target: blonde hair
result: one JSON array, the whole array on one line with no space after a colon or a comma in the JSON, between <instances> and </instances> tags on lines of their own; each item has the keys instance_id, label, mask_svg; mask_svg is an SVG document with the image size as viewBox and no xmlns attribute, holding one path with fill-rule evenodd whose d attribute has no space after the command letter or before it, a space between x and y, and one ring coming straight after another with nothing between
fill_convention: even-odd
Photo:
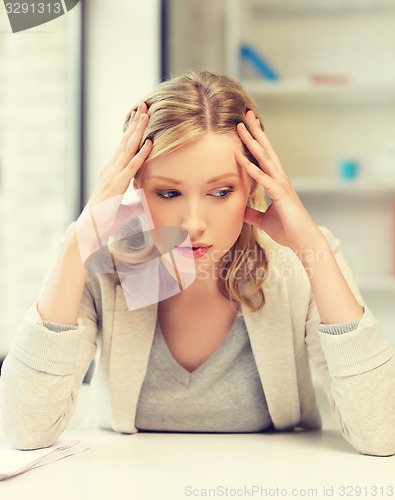
<instances>
[{"instance_id":1,"label":"blonde hair","mask_svg":"<svg viewBox=\"0 0 395 500\"><path fill-rule=\"evenodd\" d=\"M163 82L145 99L150 119L141 142L141 147L147 138L153 140L153 147L148 160L173 151L209 131L221 134L236 130L236 125L242 121L248 129L245 114L251 108L262 123L258 109L241 85L232 78L206 71L190 71ZM244 222L240 235L234 245L221 260L219 267L219 276L218 285L221 292L225 297L245 306L253 312L264 306L264 296L262 285L267 272L268 262L264 249L258 240L259 236L257 228ZM259 186L253 197L249 200L248 205L257 209L265 207L263 189ZM137 105L127 114L123 130L127 128L132 111L137 110ZM245 155L258 166L257 162L244 145Z\"/></svg>"}]
</instances>

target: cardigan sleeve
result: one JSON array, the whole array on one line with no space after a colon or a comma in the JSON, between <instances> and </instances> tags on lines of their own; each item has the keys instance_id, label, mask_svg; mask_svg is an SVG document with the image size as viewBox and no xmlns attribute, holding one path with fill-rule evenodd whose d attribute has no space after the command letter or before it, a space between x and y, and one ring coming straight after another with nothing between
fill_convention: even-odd
<instances>
[{"instance_id":1,"label":"cardigan sleeve","mask_svg":"<svg viewBox=\"0 0 395 500\"><path fill-rule=\"evenodd\" d=\"M331 411L338 423L345 439L362 454L387 456L395 454L395 361L394 350L381 329L380 324L364 302L351 274L350 268L341 253L339 243L328 230L323 231L330 244L342 272L359 303L364 309L363 315L355 328L340 335L335 335L322 331L318 313L313 297L311 298L306 327L306 342L310 357L323 383L323 388L328 398Z\"/></svg>"},{"instance_id":2,"label":"cardigan sleeve","mask_svg":"<svg viewBox=\"0 0 395 500\"><path fill-rule=\"evenodd\" d=\"M97 319L93 298L87 282L85 287L81 303L77 327L70 325L69 330L52 331L42 319L37 309L36 303L31 306L20 323L9 352L3 363L0 381L0 429L4 438L19 449L34 449L50 446L65 429L75 409L78 391L93 359L96 351Z\"/></svg>"},{"instance_id":3,"label":"cardigan sleeve","mask_svg":"<svg viewBox=\"0 0 395 500\"><path fill-rule=\"evenodd\" d=\"M357 328L359 324L359 320L355 320L347 323L325 324L320 324L318 328L318 331L322 333L326 333L332 335L341 335Z\"/></svg>"}]
</instances>

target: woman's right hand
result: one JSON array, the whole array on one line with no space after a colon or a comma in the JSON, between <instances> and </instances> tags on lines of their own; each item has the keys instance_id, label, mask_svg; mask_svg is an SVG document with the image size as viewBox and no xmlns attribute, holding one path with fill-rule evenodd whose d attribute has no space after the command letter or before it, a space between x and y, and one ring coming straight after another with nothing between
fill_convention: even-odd
<instances>
[{"instance_id":1,"label":"woman's right hand","mask_svg":"<svg viewBox=\"0 0 395 500\"><path fill-rule=\"evenodd\" d=\"M122 140L109 163L105 166L100 174L99 179L85 207L76 223L79 246L83 263L94 252L125 223L135 217L144 213L144 208L141 203L125 205L120 203L132 180L138 171L143 165L152 150L153 145L151 140L146 140L143 146L139 149L141 141L149 120L146 103L140 103L137 112L132 112L129 123Z\"/></svg>"},{"instance_id":2,"label":"woman's right hand","mask_svg":"<svg viewBox=\"0 0 395 500\"><path fill-rule=\"evenodd\" d=\"M149 119L147 112L147 107L145 103L141 103L138 108L137 112L132 112L128 127L125 132L122 140L109 163L103 168L98 181L88 202L85 209L89 208L113 197L124 194L129 186L130 182L139 170L150 153L152 149L152 141L146 140L143 146L139 151L139 146Z\"/></svg>"}]
</instances>

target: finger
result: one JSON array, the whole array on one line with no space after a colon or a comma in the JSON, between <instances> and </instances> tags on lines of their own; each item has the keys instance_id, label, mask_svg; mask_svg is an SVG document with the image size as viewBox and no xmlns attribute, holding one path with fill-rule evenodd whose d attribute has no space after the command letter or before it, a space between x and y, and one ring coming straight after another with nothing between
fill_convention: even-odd
<instances>
[{"instance_id":1,"label":"finger","mask_svg":"<svg viewBox=\"0 0 395 500\"><path fill-rule=\"evenodd\" d=\"M131 137L136 130L138 126L141 116L147 112L147 107L146 103L142 102L138 106L137 110L132 111L128 124L121 141L114 154L111 161L114 164L119 156L120 156L127 145Z\"/></svg>"},{"instance_id":2,"label":"finger","mask_svg":"<svg viewBox=\"0 0 395 500\"><path fill-rule=\"evenodd\" d=\"M132 111L129 120L127 127L125 130L124 135L122 139L121 144L128 141L131 136L136 129L140 119L143 114L147 113L147 106L145 102L141 102L143 103L140 103L137 109Z\"/></svg>"},{"instance_id":3,"label":"finger","mask_svg":"<svg viewBox=\"0 0 395 500\"><path fill-rule=\"evenodd\" d=\"M147 139L142 147L138 153L132 158L128 164L123 170L122 174L130 181L137 173L147 159L152 150L153 146L153 142L151 140Z\"/></svg>"},{"instance_id":4,"label":"finger","mask_svg":"<svg viewBox=\"0 0 395 500\"><path fill-rule=\"evenodd\" d=\"M130 137L128 142L123 144L123 148L116 159L114 163L114 169L117 171L124 169L138 152L144 132L144 131L148 124L149 118L147 114L142 114L140 118L136 128Z\"/></svg>"},{"instance_id":5,"label":"finger","mask_svg":"<svg viewBox=\"0 0 395 500\"><path fill-rule=\"evenodd\" d=\"M249 161L246 157L241 151L237 151L235 157L236 155L236 160L239 165L246 170L249 175L259 183L264 189L269 191L274 188L275 182L272 177L263 171L259 169L256 165Z\"/></svg>"},{"instance_id":6,"label":"finger","mask_svg":"<svg viewBox=\"0 0 395 500\"><path fill-rule=\"evenodd\" d=\"M250 207L246 207L244 215L244 222L251 224L259 228L263 228L263 220L265 216L265 213L257 210Z\"/></svg>"},{"instance_id":7,"label":"finger","mask_svg":"<svg viewBox=\"0 0 395 500\"><path fill-rule=\"evenodd\" d=\"M130 149L135 154L138 150L145 130L147 126L149 121L149 117L147 113L143 113L138 120L135 127L134 131L129 138L128 142L126 144L125 149Z\"/></svg>"},{"instance_id":8,"label":"finger","mask_svg":"<svg viewBox=\"0 0 395 500\"><path fill-rule=\"evenodd\" d=\"M274 177L278 174L278 170L275 164L270 157L267 152L252 136L246 127L242 122L237 125L237 131L241 140L246 146L251 153L258 162L263 171L270 175Z\"/></svg>"},{"instance_id":9,"label":"finger","mask_svg":"<svg viewBox=\"0 0 395 500\"><path fill-rule=\"evenodd\" d=\"M130 114L129 120L128 122L128 126L132 123L137 111L138 110L132 110Z\"/></svg>"},{"instance_id":10,"label":"finger","mask_svg":"<svg viewBox=\"0 0 395 500\"><path fill-rule=\"evenodd\" d=\"M284 172L283 168L277 154L274 149L261 126L260 120L256 117L254 112L250 109L246 114L246 120L249 127L252 135L258 142L265 149L272 160L275 164L279 171Z\"/></svg>"},{"instance_id":11,"label":"finger","mask_svg":"<svg viewBox=\"0 0 395 500\"><path fill-rule=\"evenodd\" d=\"M145 102L141 102L138 107L133 117L131 113L131 117L128 126L132 131L132 132L136 129L140 119L142 115L147 113L148 109L148 107L146 103Z\"/></svg>"},{"instance_id":12,"label":"finger","mask_svg":"<svg viewBox=\"0 0 395 500\"><path fill-rule=\"evenodd\" d=\"M138 127L138 125L142 116L147 113L147 104L143 102L139 104L138 109L131 113L130 119L122 140L120 146L121 150L125 144L127 144L131 137Z\"/></svg>"}]
</instances>

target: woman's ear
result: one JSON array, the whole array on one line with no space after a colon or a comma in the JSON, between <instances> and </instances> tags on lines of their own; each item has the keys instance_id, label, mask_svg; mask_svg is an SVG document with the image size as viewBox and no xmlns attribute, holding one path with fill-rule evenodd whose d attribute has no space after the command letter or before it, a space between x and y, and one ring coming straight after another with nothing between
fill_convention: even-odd
<instances>
[{"instance_id":1,"label":"woman's ear","mask_svg":"<svg viewBox=\"0 0 395 500\"><path fill-rule=\"evenodd\" d=\"M252 179L251 180L251 187L250 192L248 198L248 200L251 200L255 194L259 186L258 182L256 180Z\"/></svg>"}]
</instances>

